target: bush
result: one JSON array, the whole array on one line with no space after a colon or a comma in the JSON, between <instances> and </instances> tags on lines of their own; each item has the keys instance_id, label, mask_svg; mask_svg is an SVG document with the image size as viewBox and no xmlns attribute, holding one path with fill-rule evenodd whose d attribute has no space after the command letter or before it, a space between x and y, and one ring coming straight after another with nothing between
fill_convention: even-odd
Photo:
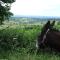
<instances>
[{"instance_id":1,"label":"bush","mask_svg":"<svg viewBox=\"0 0 60 60\"><path fill-rule=\"evenodd\" d=\"M24 28L18 29L19 28L12 29L14 28L9 28L2 30L0 30L0 50L8 51L9 50L16 50L18 48L28 48L30 51L31 49L34 50L35 48L35 41L37 38L37 36L41 29L40 26L33 26L32 29L26 28L28 29ZM31 27L31 26L30 25L30 27Z\"/></svg>"}]
</instances>

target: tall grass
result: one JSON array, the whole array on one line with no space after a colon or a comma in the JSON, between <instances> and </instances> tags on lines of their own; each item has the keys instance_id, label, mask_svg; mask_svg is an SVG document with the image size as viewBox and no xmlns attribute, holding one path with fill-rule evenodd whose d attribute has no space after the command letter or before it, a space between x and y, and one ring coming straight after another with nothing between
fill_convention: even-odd
<instances>
[{"instance_id":1,"label":"tall grass","mask_svg":"<svg viewBox=\"0 0 60 60\"><path fill-rule=\"evenodd\" d=\"M11 52L5 52L1 54L0 55L0 59L13 60L60 60L60 56L58 54L52 53L46 53L48 52L44 53L42 52L39 54L38 55L34 53L33 54L24 52L27 50L23 50L23 52L15 52L17 51Z\"/></svg>"},{"instance_id":2,"label":"tall grass","mask_svg":"<svg viewBox=\"0 0 60 60\"><path fill-rule=\"evenodd\" d=\"M29 26L31 27L25 26L23 27L25 28L16 28L18 27L14 28L11 28L9 27L5 29L0 30L0 50L5 50L3 51L12 50L16 50L18 48L23 48L34 49L35 47L35 42L37 38L39 31L40 33L41 27L39 26L34 26L36 25L32 26Z\"/></svg>"},{"instance_id":3,"label":"tall grass","mask_svg":"<svg viewBox=\"0 0 60 60\"><path fill-rule=\"evenodd\" d=\"M39 54L37 54L35 48L36 42L36 38L37 40L38 35L41 31L42 26L38 25L21 25L19 26L13 26L16 28L10 27L9 27L5 29L0 29L0 59L11 60L60 60L60 55L59 57L60 54L54 53L56 52L50 52L52 53L48 52L41 52L41 50ZM60 26L60 25L59 24L55 26L58 30Z\"/></svg>"}]
</instances>

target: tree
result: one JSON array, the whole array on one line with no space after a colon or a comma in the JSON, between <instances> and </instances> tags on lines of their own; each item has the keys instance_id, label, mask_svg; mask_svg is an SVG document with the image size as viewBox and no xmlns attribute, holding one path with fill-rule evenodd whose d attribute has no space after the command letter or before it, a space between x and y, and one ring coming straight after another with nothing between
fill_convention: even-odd
<instances>
[{"instance_id":1,"label":"tree","mask_svg":"<svg viewBox=\"0 0 60 60\"><path fill-rule=\"evenodd\" d=\"M10 19L8 18L14 14L10 12L11 6L12 3L16 1L14 0L0 0L0 24L3 24L3 21L6 19Z\"/></svg>"}]
</instances>

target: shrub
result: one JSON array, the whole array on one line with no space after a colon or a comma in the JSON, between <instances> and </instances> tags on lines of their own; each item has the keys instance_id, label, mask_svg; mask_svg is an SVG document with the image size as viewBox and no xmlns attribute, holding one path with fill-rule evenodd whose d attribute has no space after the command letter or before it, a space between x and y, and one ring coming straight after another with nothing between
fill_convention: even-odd
<instances>
[{"instance_id":1,"label":"shrub","mask_svg":"<svg viewBox=\"0 0 60 60\"><path fill-rule=\"evenodd\" d=\"M0 50L6 50L4 51L11 50L16 50L18 48L28 48L30 51L31 49L34 50L35 48L35 41L39 32L40 32L40 28L41 30L40 26L33 26L33 28L31 29L27 28L29 29L20 28L22 29L14 28L16 29L11 28L3 29L5 30L0 30Z\"/></svg>"}]
</instances>

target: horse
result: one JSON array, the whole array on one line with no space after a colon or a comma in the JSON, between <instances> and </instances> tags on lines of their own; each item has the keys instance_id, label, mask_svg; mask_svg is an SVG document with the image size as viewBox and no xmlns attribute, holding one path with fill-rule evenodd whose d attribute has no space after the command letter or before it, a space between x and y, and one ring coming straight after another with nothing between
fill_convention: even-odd
<instances>
[{"instance_id":1,"label":"horse","mask_svg":"<svg viewBox=\"0 0 60 60\"><path fill-rule=\"evenodd\" d=\"M41 31L41 34L38 35L37 44L37 48L39 49L43 49L48 47L52 49L56 49L55 50L60 52L60 31L53 27L55 23L55 22L54 20L51 24L50 21L48 21L43 27Z\"/></svg>"}]
</instances>

